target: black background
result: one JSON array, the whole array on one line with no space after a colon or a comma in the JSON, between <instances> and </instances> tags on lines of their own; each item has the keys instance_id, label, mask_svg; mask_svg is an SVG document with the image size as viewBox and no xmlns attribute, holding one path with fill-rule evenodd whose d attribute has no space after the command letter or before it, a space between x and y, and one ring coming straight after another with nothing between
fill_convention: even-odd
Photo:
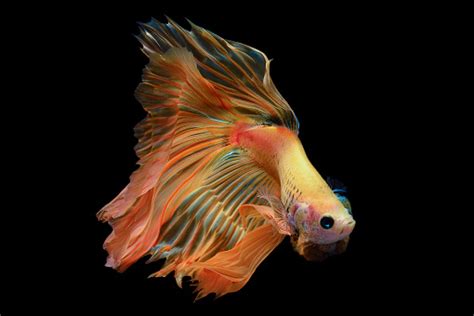
<instances>
[{"instance_id":1,"label":"black background","mask_svg":"<svg viewBox=\"0 0 474 316\"><path fill-rule=\"evenodd\" d=\"M36 229L21 247L11 244L13 258L3 270L8 277L5 305L12 311L33 306L36 310L69 312L74 311L155 315L169 308L182 312L195 309L231 311L238 307L251 311L251 305L279 312L283 308L323 315L345 311L349 312L424 311L447 303L445 291L439 292L441 276L427 267L423 259L428 252L424 235L410 224L417 221L407 182L414 175L405 169L407 160L415 169L421 164L412 148L423 148L422 136L410 132L426 104L426 95L432 92L427 80L435 71L431 66L436 58L431 54L432 40L443 32L443 17L433 22L427 9L362 6L307 7L287 4L258 7L254 4L232 3L182 5L112 5L108 7L56 7L46 14L36 14L34 19L23 18L20 23L30 35L28 46L34 47L35 54L27 52L22 64L27 69L35 63L41 70L24 72L47 87L40 92L47 97L40 111L45 142L30 144L37 155L34 165L42 172L35 190L42 202L22 222ZM211 296L193 304L192 288L179 289L172 276L161 279L147 279L148 275L159 269L159 263L146 265L142 259L122 274L104 266L106 254L101 245L110 232L108 225L97 222L95 214L125 186L135 166L133 127L145 114L133 95L146 61L133 34L138 32L136 22L146 22L152 17L165 21L166 14L188 29L185 18L227 39L238 41L259 49L273 59L271 73L276 86L292 107L301 122L300 137L310 159L323 177L332 176L346 184L357 224L346 253L321 263L308 263L293 251L287 239L261 264L244 289L215 300ZM17 298L26 298L22 303L15 303Z\"/></svg>"}]
</instances>

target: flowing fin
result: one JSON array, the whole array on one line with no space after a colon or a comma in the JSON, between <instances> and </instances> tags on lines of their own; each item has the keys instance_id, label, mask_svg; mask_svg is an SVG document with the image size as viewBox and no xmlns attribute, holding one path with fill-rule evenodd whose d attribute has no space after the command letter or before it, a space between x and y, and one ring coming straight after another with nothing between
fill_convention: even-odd
<instances>
[{"instance_id":1,"label":"flowing fin","mask_svg":"<svg viewBox=\"0 0 474 316\"><path fill-rule=\"evenodd\" d=\"M220 252L215 256L205 262L197 263L194 267L194 277L198 282L198 294L196 299L201 298L211 293L216 293L217 298L218 297L230 292L234 292L240 290L248 281L258 266L280 243L283 240L284 236L275 231L274 227L270 224L263 224L245 235L242 240L231 249L227 251Z\"/></svg>"},{"instance_id":2,"label":"flowing fin","mask_svg":"<svg viewBox=\"0 0 474 316\"><path fill-rule=\"evenodd\" d=\"M146 253L153 245L159 235L160 225L163 216L170 216L155 207L161 201L156 198L171 191L173 184L163 190L163 182L169 182L170 177L175 179L174 183L190 175L203 159L227 144L228 127L223 124L227 112L222 113L220 121L216 122L209 118L209 114L203 116L186 105L191 103L196 109L208 107L219 102L216 92L200 75L196 68L194 59L190 53L182 48L173 48L163 55L154 55L144 72L144 80L137 90L137 97L148 112L147 118L136 126L136 134L139 138L139 142L135 148L140 159L139 163L140 167L131 177L131 182L115 199L101 210L98 215L99 219L110 222L114 230L104 244L110 256L108 261L109 265L122 271ZM200 94L191 92L200 90Z\"/></svg>"},{"instance_id":3,"label":"flowing fin","mask_svg":"<svg viewBox=\"0 0 474 316\"><path fill-rule=\"evenodd\" d=\"M223 150L210 161L206 163L206 167L174 197L168 207L172 209L173 217L163 225L160 237L156 245L150 252L150 261L166 258L166 262L161 270L152 276L164 276L174 270L179 285L183 276L188 275L191 268L200 262L206 261L221 251L229 250L248 233L264 223L266 219L259 214L248 220L244 227L239 209L240 205L258 202L257 189L261 187L278 190L278 185L262 170L239 148L230 146Z\"/></svg>"},{"instance_id":4,"label":"flowing fin","mask_svg":"<svg viewBox=\"0 0 474 316\"><path fill-rule=\"evenodd\" d=\"M259 199L258 193L262 188L274 195L279 195L279 185L240 148L236 147L229 139L233 128L240 123L253 125L268 121L285 126L297 133L298 123L292 110L274 87L269 74L269 61L263 53L240 43L228 41L192 24L192 31L186 31L172 21L166 24L153 20L149 23L141 25L141 32L138 38L150 60L143 74L143 81L137 89L136 96L147 112L147 117L135 127L135 134L139 141L135 149L139 159L139 169L132 174L129 185L111 202L98 213L99 219L110 223L114 230L103 245L109 253L107 265L122 271L146 254L151 255L149 261L166 258L166 264L153 276L162 276L174 271L178 285L185 274L203 282L201 293L226 293L243 286L260 262L277 244L281 236L261 213L254 214L243 223L239 208L243 204L269 204L265 199ZM231 280L232 286L219 282L210 281L212 273L229 277L232 271L240 271L239 281ZM247 270L237 264L233 267L217 264L239 254L247 259L238 264L249 263ZM245 249L249 246L261 249L257 256L254 249Z\"/></svg>"},{"instance_id":5,"label":"flowing fin","mask_svg":"<svg viewBox=\"0 0 474 316\"><path fill-rule=\"evenodd\" d=\"M270 121L278 125L283 125L294 131L298 130L299 124L294 112L275 87L270 76L270 62L264 53L244 44L232 41L227 41L215 34L191 23L192 31L187 31L173 21L168 18L168 23L161 23L153 19L147 24L141 24L142 32L139 38L143 45L143 51L147 54L157 51L162 51L174 47L184 47L191 52L196 60L197 67L202 76L211 83L217 91L230 97L232 105L234 111L251 119L257 123Z\"/></svg>"}]
</instances>

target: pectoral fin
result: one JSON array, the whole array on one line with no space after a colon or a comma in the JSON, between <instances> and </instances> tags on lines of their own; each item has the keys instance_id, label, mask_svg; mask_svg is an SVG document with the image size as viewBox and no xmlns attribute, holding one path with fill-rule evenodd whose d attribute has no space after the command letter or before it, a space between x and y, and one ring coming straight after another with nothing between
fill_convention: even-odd
<instances>
[{"instance_id":1,"label":"pectoral fin","mask_svg":"<svg viewBox=\"0 0 474 316\"><path fill-rule=\"evenodd\" d=\"M280 234L287 235L292 235L292 230L288 222L270 207L262 205L248 204L240 206L239 211L242 217L244 227L246 227L248 221L252 218L256 216L261 216L265 218Z\"/></svg>"}]
</instances>

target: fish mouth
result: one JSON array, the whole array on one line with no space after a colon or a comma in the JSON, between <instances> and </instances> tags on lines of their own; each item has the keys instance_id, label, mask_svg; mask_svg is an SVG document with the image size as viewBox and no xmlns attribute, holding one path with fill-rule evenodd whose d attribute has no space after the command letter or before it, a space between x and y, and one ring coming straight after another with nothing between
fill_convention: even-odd
<instances>
[{"instance_id":1,"label":"fish mouth","mask_svg":"<svg viewBox=\"0 0 474 316\"><path fill-rule=\"evenodd\" d=\"M343 253L347 248L349 240L349 236L348 236L334 243L328 244L318 244L311 242L301 242L299 238L292 238L292 243L295 250L307 260L310 261L320 262L326 259L331 256Z\"/></svg>"}]
</instances>

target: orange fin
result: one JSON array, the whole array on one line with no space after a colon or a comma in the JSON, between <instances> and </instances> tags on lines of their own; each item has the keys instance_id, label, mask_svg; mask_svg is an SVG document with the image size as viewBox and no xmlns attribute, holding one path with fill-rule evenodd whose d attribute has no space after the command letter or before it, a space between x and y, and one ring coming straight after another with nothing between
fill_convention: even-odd
<instances>
[{"instance_id":1,"label":"orange fin","mask_svg":"<svg viewBox=\"0 0 474 316\"><path fill-rule=\"evenodd\" d=\"M215 293L218 297L230 292L234 292L240 290L248 281L258 266L274 249L283 240L284 236L278 233L271 224L265 224L246 234L240 242L230 250L221 252L205 262L198 262L193 267L196 271L193 278L198 281L198 294L197 299L201 298L211 293Z\"/></svg>"},{"instance_id":2,"label":"orange fin","mask_svg":"<svg viewBox=\"0 0 474 316\"><path fill-rule=\"evenodd\" d=\"M98 218L111 224L114 230L104 243L104 247L110 254L107 265L122 271L150 250L158 238L163 217L172 214L164 214L160 208L156 208L157 193L170 192L164 189L157 190L172 177L179 181L177 174L186 175L183 168L192 171L203 158L226 145L225 135L227 130L222 122L211 124L208 116L199 116L181 109L183 103L189 102L198 107L217 102L217 94L199 73L192 54L182 48L175 48L162 55L154 55L150 64L144 72L144 80L137 90L137 96L148 113L147 118L140 122L134 130L140 141L135 148L137 154L140 158L139 163L140 167L132 174L129 185L111 202L98 213ZM183 123L192 119L193 125L183 129ZM196 90L202 92L197 95L190 92ZM217 128L220 134L211 131ZM167 189L174 188L170 184ZM189 96L184 99L183 94ZM169 197L169 193L164 193Z\"/></svg>"},{"instance_id":3,"label":"orange fin","mask_svg":"<svg viewBox=\"0 0 474 316\"><path fill-rule=\"evenodd\" d=\"M203 28L191 23L192 30L188 31L169 19L167 24L152 19L148 24L141 24L142 30L139 39L143 45L143 51L148 55L158 51L165 51L174 47L183 47L190 51L195 58L197 67L202 76L221 94L229 96L233 112L240 116L245 116L254 121L263 122L271 119L275 123L296 131L299 125L297 118L291 108L275 87L270 76L270 61L264 53L247 45L233 41L226 40Z\"/></svg>"},{"instance_id":4,"label":"orange fin","mask_svg":"<svg viewBox=\"0 0 474 316\"><path fill-rule=\"evenodd\" d=\"M167 202L163 201L166 206L165 213L173 214L167 222L163 224L160 235L155 245L150 251L151 256L150 261L166 258L166 264L153 276L163 276L175 269L178 283L186 271L183 267L207 260L219 252L233 248L246 234L264 223L265 219L259 215L248 219L244 228L239 208L241 204L256 203L259 199L257 195L258 188L267 187L275 190L279 188L274 181L247 156L244 151L233 146L227 146L217 154L211 155L212 159L205 160L205 166L194 175L191 180L180 187Z\"/></svg>"}]
</instances>

